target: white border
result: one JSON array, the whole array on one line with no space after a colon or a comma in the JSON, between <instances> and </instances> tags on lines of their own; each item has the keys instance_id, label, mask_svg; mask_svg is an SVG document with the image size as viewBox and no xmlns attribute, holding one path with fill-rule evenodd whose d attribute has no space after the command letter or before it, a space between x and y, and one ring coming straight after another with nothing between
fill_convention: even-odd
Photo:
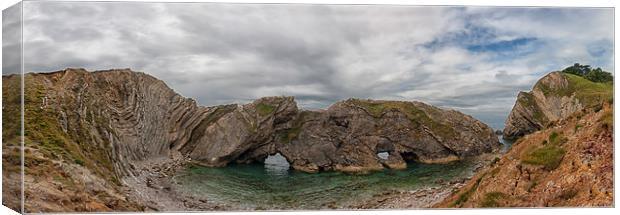
<instances>
[{"instance_id":1,"label":"white border","mask_svg":"<svg viewBox=\"0 0 620 215\"><path fill-rule=\"evenodd\" d=\"M146 0L149 2L216 2L239 3L300 3L323 4L383 4L406 5L460 5L483 6L544 6L577 7L611 7L616 8L617 2L610 0L521 0L517 1L487 0L381 0L340 0L336 1L324 0L205 0ZM361 214L365 215L376 214L447 214L470 215L470 214L495 215L502 212L502 215L519 215L527 213L529 215L556 213L564 215L583 214L594 214L598 215L607 214L619 214L620 210L613 208L597 208L595 209L583 208L577 209L466 209L444 210L410 210L388 211L324 211L302 212L227 212L215 213L211 212L199 213L188 213L191 214L281 214L319 214L323 215L336 214ZM4 9L19 2L18 0L0 0L0 8ZM0 214L17 214L17 213L3 206L0 206ZM619 49L618 43L614 43L614 63L618 60L615 51ZM618 17L614 16L614 28L618 29ZM616 185L614 205L617 205L618 194ZM614 146L614 155L618 154L618 147ZM614 137L617 137L618 129L614 130ZM189 214L187 213L162 213L165 214ZM618 108L616 105L613 112L618 113ZM618 167L618 163L616 159L613 167ZM614 176L617 176L617 168L614 168ZM616 87L614 90L615 96L619 90ZM137 2L139 0L126 0L124 1ZM163 214L161 213L141 213L144 214ZM82 0L85 1L97 1L95 0ZM0 55L3 53L0 48ZM619 74L615 72L615 77ZM613 126L617 128L617 123ZM617 34L614 40L617 40Z\"/></svg>"}]
</instances>

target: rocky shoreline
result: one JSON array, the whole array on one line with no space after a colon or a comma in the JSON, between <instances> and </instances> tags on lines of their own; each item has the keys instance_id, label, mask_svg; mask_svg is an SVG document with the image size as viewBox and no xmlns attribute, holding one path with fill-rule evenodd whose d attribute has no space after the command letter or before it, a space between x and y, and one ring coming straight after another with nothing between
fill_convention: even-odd
<instances>
[{"instance_id":1,"label":"rocky shoreline","mask_svg":"<svg viewBox=\"0 0 620 215\"><path fill-rule=\"evenodd\" d=\"M466 184L474 175L483 170L485 166L495 158L502 154L496 153L487 153L471 159L470 161L474 162L472 171L470 174L460 177L455 178L449 181L444 181L440 179L436 180L437 185L414 190L396 191L386 191L386 192L374 195L371 199L362 203L352 205L348 208L359 209L404 209L429 208L438 203L459 190L466 185Z\"/></svg>"},{"instance_id":2,"label":"rocky shoreline","mask_svg":"<svg viewBox=\"0 0 620 215\"><path fill-rule=\"evenodd\" d=\"M188 165L192 165L189 158L175 158L173 159L163 159L146 163L140 163L141 167L135 176L124 178L124 191L129 200L145 206L144 211L211 211L234 210L238 211L259 210L212 202L205 198L197 197L179 190L174 185L174 176L186 169ZM323 209L363 210L372 209L399 209L428 208L433 206L460 189L478 172L484 168L485 163L500 155L497 153L489 153L467 160L474 163L470 173L447 181L436 179L436 185L413 190L393 190L380 193L361 203L355 203L344 206L338 206L334 203L324 205ZM289 210L294 208L268 209L269 210Z\"/></svg>"},{"instance_id":3,"label":"rocky shoreline","mask_svg":"<svg viewBox=\"0 0 620 215\"><path fill-rule=\"evenodd\" d=\"M126 197L128 195L128 200L145 206L143 211L202 211L225 210L229 209L228 207L210 202L205 198L198 198L184 193L178 190L173 186L174 180L174 176L179 172L183 170L190 161L186 158L176 158L172 159L161 159L156 161L142 162L140 170L137 170L135 175L131 177L127 177L123 179Z\"/></svg>"}]
</instances>

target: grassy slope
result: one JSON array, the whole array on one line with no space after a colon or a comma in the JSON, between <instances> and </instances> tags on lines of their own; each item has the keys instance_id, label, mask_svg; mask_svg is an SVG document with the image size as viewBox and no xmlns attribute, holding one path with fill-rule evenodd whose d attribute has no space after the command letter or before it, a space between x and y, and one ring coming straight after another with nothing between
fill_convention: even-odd
<instances>
[{"instance_id":1,"label":"grassy slope","mask_svg":"<svg viewBox=\"0 0 620 215\"><path fill-rule=\"evenodd\" d=\"M462 188L434 207L515 207L572 206L608 206L612 204L612 191L613 140L612 136L613 126L613 83L596 83L572 74L562 73L567 79L569 83L567 88L553 90L543 85L536 85L546 96L575 96L583 105L585 109L559 121L553 126L520 138L506 154L497 163L493 163L485 170L480 172ZM534 105L529 97L521 105Z\"/></svg>"},{"instance_id":2,"label":"grassy slope","mask_svg":"<svg viewBox=\"0 0 620 215\"><path fill-rule=\"evenodd\" d=\"M613 125L612 121L613 115L611 104L606 103L601 111L579 112L561 121L553 127L527 135L519 139L513 146L497 163L491 164L474 176L464 187L433 207L539 207L562 206L611 206L613 198Z\"/></svg>"},{"instance_id":3,"label":"grassy slope","mask_svg":"<svg viewBox=\"0 0 620 215\"><path fill-rule=\"evenodd\" d=\"M32 182L25 185L26 197L25 208L27 212L76 211L107 211L112 207L118 210L137 210L133 204L122 201L117 201L117 197L111 196L106 192L91 193L84 181L78 180L85 175L75 175L76 172L67 172L71 165L84 167L97 176L113 184L119 185L120 183L113 169L112 163L107 154L108 150L99 145L93 143L89 127L82 122L74 123L73 128L65 132L61 127L59 109L64 109L69 117L74 117L77 112L76 106L70 99L56 104L51 104L47 88L43 83L43 77L39 75L27 74L25 78L24 105L24 118L25 172L26 180ZM16 147L19 140L18 126L19 118L19 98L11 91L5 89L13 89L13 81L3 81L3 100L4 104L3 117L3 147L8 146ZM19 159L19 153L3 153L3 164L11 164L7 170L11 170ZM91 122L103 123L103 119L88 113L83 120ZM55 200L50 202L50 198Z\"/></svg>"}]
</instances>

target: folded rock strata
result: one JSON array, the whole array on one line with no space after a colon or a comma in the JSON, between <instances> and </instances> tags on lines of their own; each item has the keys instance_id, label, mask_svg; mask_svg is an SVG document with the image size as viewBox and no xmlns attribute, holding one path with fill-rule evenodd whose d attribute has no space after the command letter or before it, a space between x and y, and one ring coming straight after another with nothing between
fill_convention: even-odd
<instances>
[{"instance_id":1,"label":"folded rock strata","mask_svg":"<svg viewBox=\"0 0 620 215\"><path fill-rule=\"evenodd\" d=\"M514 106L505 123L505 127L503 131L504 138L514 139L533 132L540 130L561 119L565 118L578 111L588 108L601 108L605 101L612 98L613 94L613 90L611 84L601 83L595 83L575 75L559 72L551 72L538 81L530 92L520 92Z\"/></svg>"},{"instance_id":2,"label":"folded rock strata","mask_svg":"<svg viewBox=\"0 0 620 215\"><path fill-rule=\"evenodd\" d=\"M310 172L329 170L353 172L376 170L384 168L405 168L407 159L425 163L449 162L495 150L499 147L498 139L488 126L469 116L453 110L443 110L420 102L380 101L352 99L335 103L326 110L314 111L298 109L293 97L265 97L243 105L224 105L209 107L198 106L194 100L182 97L159 80L146 74L125 69L89 72L82 69L67 69L59 72L26 75L26 88L34 91L27 102L32 106L41 108L33 116L52 120L50 127L58 127L52 137L75 144L65 157L84 160L87 166L95 167L102 172L107 169L116 174L115 177L130 176L140 162L150 159L162 159L187 156L194 163L207 166L220 167L233 162L240 163L262 162L267 156L280 153L289 161L294 169ZM381 152L389 153L388 159L382 159L376 155ZM31 141L45 141L46 136L36 137L32 136Z\"/></svg>"}]
</instances>

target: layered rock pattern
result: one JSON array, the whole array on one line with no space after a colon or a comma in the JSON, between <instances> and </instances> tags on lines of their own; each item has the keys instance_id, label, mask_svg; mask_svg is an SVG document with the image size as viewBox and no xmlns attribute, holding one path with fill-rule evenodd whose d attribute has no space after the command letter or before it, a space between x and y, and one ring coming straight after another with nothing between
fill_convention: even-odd
<instances>
[{"instance_id":1,"label":"layered rock pattern","mask_svg":"<svg viewBox=\"0 0 620 215\"><path fill-rule=\"evenodd\" d=\"M559 72L552 72L545 76L536 83L531 92L521 92L519 93L515 104L506 121L503 133L504 137L512 139L525 135L544 128L556 121L585 108L601 108L604 101L612 98L613 94L611 84L603 83L595 83L581 77L575 75Z\"/></svg>"},{"instance_id":2,"label":"layered rock pattern","mask_svg":"<svg viewBox=\"0 0 620 215\"><path fill-rule=\"evenodd\" d=\"M530 93L520 93L517 102L506 123L504 134L509 137L524 135L515 142L507 153L491 162L491 164L480 171L459 190L433 207L602 207L613 206L613 96L611 83L596 83L578 76L553 71L538 81Z\"/></svg>"},{"instance_id":3,"label":"layered rock pattern","mask_svg":"<svg viewBox=\"0 0 620 215\"><path fill-rule=\"evenodd\" d=\"M334 104L324 111L317 112L307 111L301 111L291 130L281 133L277 148L280 153L289 160L294 168L310 172L315 172L321 170L332 170L354 172L376 170L386 167L391 168L405 168L407 159L425 163L447 162L495 150L499 145L497 138L488 126L468 116L456 111L446 111L418 102L380 101L349 99ZM381 159L376 154L381 152L389 153L388 159Z\"/></svg>"},{"instance_id":4,"label":"layered rock pattern","mask_svg":"<svg viewBox=\"0 0 620 215\"><path fill-rule=\"evenodd\" d=\"M360 171L381 169L384 165L390 167L405 167L405 160L413 160L426 163L445 162L456 160L495 150L499 145L497 138L489 127L467 115L452 110L446 111L418 102L380 101L351 99L334 104L326 110L318 111L299 110L293 97L266 97L244 105L225 105L210 107L199 107L194 100L182 97L152 76L128 70L113 70L90 72L80 69L68 69L62 71L44 74L30 74L26 76L28 88L34 91L32 101L26 101L33 106L37 106L45 116L32 110L32 122L53 115L50 127L58 127L53 134L32 137L33 139L56 138L58 142L74 142L76 150L67 152L70 159L89 160L95 155L102 165L92 165L116 172L116 177L130 176L137 162L154 158L188 157L197 164L218 167L234 162L242 163L261 162L269 155L280 153L289 160L294 168L310 172L321 170ZM387 152L391 155L384 161L376 155L380 152Z\"/></svg>"},{"instance_id":5,"label":"layered rock pattern","mask_svg":"<svg viewBox=\"0 0 620 215\"><path fill-rule=\"evenodd\" d=\"M467 208L492 207L612 207L614 202L613 163L613 107L606 103L600 111L579 111L570 116L559 120L552 126L525 136L519 139L506 154L475 175L465 186L433 207L463 207Z\"/></svg>"}]
</instances>

